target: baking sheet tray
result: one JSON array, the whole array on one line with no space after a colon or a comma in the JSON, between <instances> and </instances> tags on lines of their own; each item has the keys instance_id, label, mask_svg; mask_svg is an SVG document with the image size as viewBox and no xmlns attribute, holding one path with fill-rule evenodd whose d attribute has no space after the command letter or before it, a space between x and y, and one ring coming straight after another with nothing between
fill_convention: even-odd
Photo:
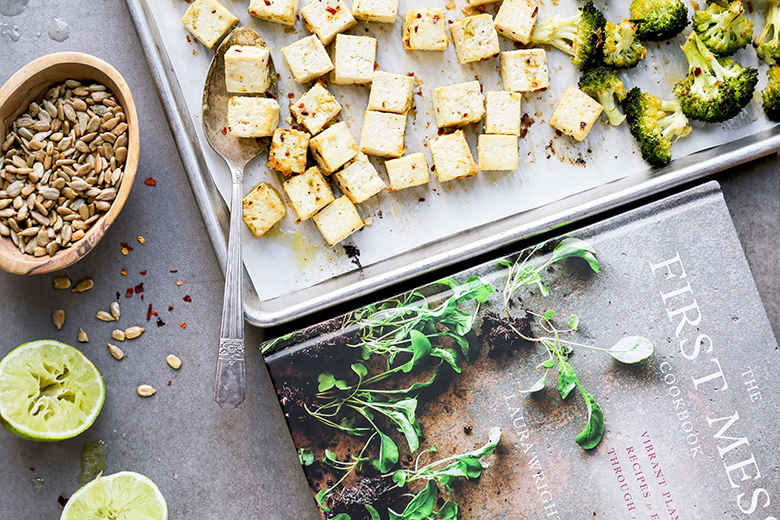
<instances>
[{"instance_id":1,"label":"baking sheet tray","mask_svg":"<svg viewBox=\"0 0 780 520\"><path fill-rule=\"evenodd\" d=\"M764 155L780 149L780 132L765 120L756 98L739 117L723 125L695 128L696 132L675 146L676 160L664 169L648 169L640 160L625 126L613 129L600 120L587 140L579 145L565 137L556 137L546 122L561 92L577 77L564 54L554 50L548 52L552 79L550 91L524 97L524 111L536 120L521 143L522 167L511 173L482 172L477 178L442 185L435 181L425 188L383 194L360 207L364 217L372 216L375 224L354 237L354 243L362 251L360 269L338 248L326 249L311 221L298 225L290 218L267 240L245 239L245 313L249 322L262 327L278 324L535 234ZM219 173L224 166L203 140L199 117L200 91L211 54L198 44L190 43L179 19L187 4L127 0L187 171L221 265L225 265L227 213L220 191L228 189L228 177ZM429 92L433 87L479 78L486 90L501 90L496 60L463 67L457 64L452 45L444 55L417 57L418 53L389 52L386 48L400 43L400 25L361 24L350 32L361 35L368 30L381 41L377 60L383 69L395 72L415 71L419 80L414 113L406 131L408 152L424 151L436 132L430 124ZM242 18L242 22L259 30L269 42L280 74L281 98L298 97L305 89L292 81L277 49L309 32L297 25L295 33L272 24L254 20L247 16L245 2L227 1L225 5ZM684 72L684 58L670 59L667 44L653 45L644 66L650 71L632 71L624 78L629 86L637 84L658 95ZM345 109L341 115L358 138L367 88L333 86ZM246 190L263 179L281 186L281 180L257 161L247 169ZM555 12L571 15L577 7L568 6L542 8L542 20ZM464 11L458 2L448 2L447 19L460 19ZM755 55L750 48L736 57L747 65L756 65ZM651 82L647 74L662 74L666 80ZM441 5L441 1L414 2L414 6ZM470 128L467 132L473 142L480 128ZM400 12L413 6L401 0ZM506 41L502 41L502 50L511 49ZM619 16L606 11L609 19Z\"/></svg>"}]
</instances>

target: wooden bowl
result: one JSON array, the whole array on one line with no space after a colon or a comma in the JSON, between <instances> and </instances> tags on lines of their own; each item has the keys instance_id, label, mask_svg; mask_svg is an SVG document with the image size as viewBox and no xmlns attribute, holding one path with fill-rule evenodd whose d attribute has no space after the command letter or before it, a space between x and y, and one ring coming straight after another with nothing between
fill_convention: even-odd
<instances>
[{"instance_id":1,"label":"wooden bowl","mask_svg":"<svg viewBox=\"0 0 780 520\"><path fill-rule=\"evenodd\" d=\"M0 237L0 268L16 274L41 274L56 271L72 265L92 250L118 216L128 196L136 174L140 147L138 118L132 96L127 84L118 71L106 62L86 54L69 52L48 55L31 62L11 77L0 90L0 145L4 142L7 133L16 119L26 111L30 102L40 100L51 86L61 83L68 79L74 79L84 83L95 82L103 84L112 92L124 111L127 120L128 154L124 164L123 180L109 210L93 223L84 237L67 248L58 250L54 255L37 257L21 253L9 237Z\"/></svg>"}]
</instances>

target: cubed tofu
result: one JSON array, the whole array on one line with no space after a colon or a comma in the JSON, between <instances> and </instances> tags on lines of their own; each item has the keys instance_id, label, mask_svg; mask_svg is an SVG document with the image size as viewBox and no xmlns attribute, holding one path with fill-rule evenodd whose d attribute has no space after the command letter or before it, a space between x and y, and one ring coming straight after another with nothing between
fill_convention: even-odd
<instances>
[{"instance_id":1,"label":"cubed tofu","mask_svg":"<svg viewBox=\"0 0 780 520\"><path fill-rule=\"evenodd\" d=\"M296 120L301 124L313 135L318 134L326 124L334 118L342 109L342 107L335 98L321 83L317 82L312 88L297 101L290 106L291 113L295 116Z\"/></svg>"},{"instance_id":2,"label":"cubed tofu","mask_svg":"<svg viewBox=\"0 0 780 520\"><path fill-rule=\"evenodd\" d=\"M399 4L399 0L354 0L352 6L352 13L355 19L372 22L388 23L392 24L396 21Z\"/></svg>"},{"instance_id":3,"label":"cubed tofu","mask_svg":"<svg viewBox=\"0 0 780 520\"><path fill-rule=\"evenodd\" d=\"M202 43L209 49L213 49L217 44L235 25L240 19L216 0L197 0L188 7L182 19L184 26Z\"/></svg>"},{"instance_id":4,"label":"cubed tofu","mask_svg":"<svg viewBox=\"0 0 780 520\"><path fill-rule=\"evenodd\" d=\"M277 129L274 133L269 153L268 166L272 169L279 171L288 177L294 173L301 173L305 172L307 164L307 156L310 134L306 132L289 129Z\"/></svg>"},{"instance_id":5,"label":"cubed tofu","mask_svg":"<svg viewBox=\"0 0 780 520\"><path fill-rule=\"evenodd\" d=\"M600 115L603 109L602 105L574 86L569 86L563 95L550 120L550 125L578 141L583 141Z\"/></svg>"},{"instance_id":6,"label":"cubed tofu","mask_svg":"<svg viewBox=\"0 0 780 520\"><path fill-rule=\"evenodd\" d=\"M404 142L406 123L406 114L397 114L367 110L364 115L360 144L360 151L366 154L382 157L398 158L402 156L404 151Z\"/></svg>"},{"instance_id":7,"label":"cubed tofu","mask_svg":"<svg viewBox=\"0 0 780 520\"><path fill-rule=\"evenodd\" d=\"M259 237L269 230L275 224L283 218L286 213L286 206L279 192L269 184L262 182L255 187L242 201L242 215L245 223L255 237Z\"/></svg>"},{"instance_id":8,"label":"cubed tofu","mask_svg":"<svg viewBox=\"0 0 780 520\"><path fill-rule=\"evenodd\" d=\"M320 212L314 216L314 221L323 236L331 247L342 241L357 231L363 228L364 224L354 204L345 196L343 196L333 202Z\"/></svg>"},{"instance_id":9,"label":"cubed tofu","mask_svg":"<svg viewBox=\"0 0 780 520\"><path fill-rule=\"evenodd\" d=\"M395 191L425 184L429 182L430 176L428 164L424 153L414 153L401 158L386 161L385 165L387 172L391 190Z\"/></svg>"},{"instance_id":10,"label":"cubed tofu","mask_svg":"<svg viewBox=\"0 0 780 520\"><path fill-rule=\"evenodd\" d=\"M250 0L248 11L251 16L267 21L277 23L288 26L294 26L296 21L299 4L299 0Z\"/></svg>"},{"instance_id":11,"label":"cubed tofu","mask_svg":"<svg viewBox=\"0 0 780 520\"><path fill-rule=\"evenodd\" d=\"M468 4L471 6L478 6L496 2L499 0L468 0Z\"/></svg>"},{"instance_id":12,"label":"cubed tofu","mask_svg":"<svg viewBox=\"0 0 780 520\"><path fill-rule=\"evenodd\" d=\"M316 166L309 169L303 174L292 177L284 183L284 190L291 202L293 208L299 220L303 221L310 218L333 201L334 197L333 193L326 179Z\"/></svg>"},{"instance_id":13,"label":"cubed tofu","mask_svg":"<svg viewBox=\"0 0 780 520\"><path fill-rule=\"evenodd\" d=\"M335 171L357 155L358 151L358 147L345 122L339 122L310 139L309 147L315 160L320 168L324 173L329 175Z\"/></svg>"},{"instance_id":14,"label":"cubed tofu","mask_svg":"<svg viewBox=\"0 0 780 520\"><path fill-rule=\"evenodd\" d=\"M432 102L436 123L439 128L458 126L479 122L485 114L485 103L479 80L465 83L435 88L432 93Z\"/></svg>"},{"instance_id":15,"label":"cubed tofu","mask_svg":"<svg viewBox=\"0 0 780 520\"><path fill-rule=\"evenodd\" d=\"M228 103L228 131L237 138L255 138L272 136L278 125L279 115L279 105L276 100L268 98L233 96Z\"/></svg>"},{"instance_id":16,"label":"cubed tofu","mask_svg":"<svg viewBox=\"0 0 780 520\"><path fill-rule=\"evenodd\" d=\"M300 83L307 83L333 70L334 66L323 44L317 36L311 35L282 48L281 51L296 81Z\"/></svg>"},{"instance_id":17,"label":"cubed tofu","mask_svg":"<svg viewBox=\"0 0 780 520\"><path fill-rule=\"evenodd\" d=\"M226 83L227 91L231 93L265 93L271 85L271 79L269 65L270 53L268 49L255 46L240 46L236 45L229 48L224 57L225 63Z\"/></svg>"},{"instance_id":18,"label":"cubed tofu","mask_svg":"<svg viewBox=\"0 0 780 520\"><path fill-rule=\"evenodd\" d=\"M518 93L503 91L492 91L486 93L486 110L484 131L488 134L499 134L519 136L521 132L521 128L522 106L521 102L522 96Z\"/></svg>"},{"instance_id":19,"label":"cubed tofu","mask_svg":"<svg viewBox=\"0 0 780 520\"><path fill-rule=\"evenodd\" d=\"M441 183L459 179L474 176L479 172L470 149L465 133L460 129L453 133L440 135L429 144L435 168L435 173Z\"/></svg>"},{"instance_id":20,"label":"cubed tofu","mask_svg":"<svg viewBox=\"0 0 780 520\"><path fill-rule=\"evenodd\" d=\"M500 54L500 72L505 90L513 92L531 92L549 88L549 77L546 56L546 52L542 49L527 49L504 52Z\"/></svg>"},{"instance_id":21,"label":"cubed tofu","mask_svg":"<svg viewBox=\"0 0 780 520\"><path fill-rule=\"evenodd\" d=\"M524 44L530 43L532 33L538 16L539 8L537 4L534 0L504 0L495 18L495 26L498 33L514 41Z\"/></svg>"},{"instance_id":22,"label":"cubed tofu","mask_svg":"<svg viewBox=\"0 0 780 520\"><path fill-rule=\"evenodd\" d=\"M304 19L307 29L317 35L324 45L328 45L333 40L337 34L344 32L356 25L357 21L353 16L347 4L342 0L311 0L307 5L302 8L300 12Z\"/></svg>"},{"instance_id":23,"label":"cubed tofu","mask_svg":"<svg viewBox=\"0 0 780 520\"><path fill-rule=\"evenodd\" d=\"M334 49L334 62L335 68L332 74L332 82L336 84L354 84L367 85L371 83L373 77L377 48L377 40L373 37L356 36L337 34Z\"/></svg>"},{"instance_id":24,"label":"cubed tofu","mask_svg":"<svg viewBox=\"0 0 780 520\"><path fill-rule=\"evenodd\" d=\"M374 71L372 80L372 84L369 98L368 109L371 110L396 113L401 114L405 113L411 109L413 102L413 90L414 76L396 74L380 71Z\"/></svg>"},{"instance_id":25,"label":"cubed tofu","mask_svg":"<svg viewBox=\"0 0 780 520\"><path fill-rule=\"evenodd\" d=\"M478 139L478 150L479 168L482 170L494 170L513 171L518 168L519 160L518 137L514 135L480 135Z\"/></svg>"},{"instance_id":26,"label":"cubed tofu","mask_svg":"<svg viewBox=\"0 0 780 520\"><path fill-rule=\"evenodd\" d=\"M412 9L403 14L402 40L405 51L443 51L449 46L449 40L446 34L446 21L443 9L437 8Z\"/></svg>"},{"instance_id":27,"label":"cubed tofu","mask_svg":"<svg viewBox=\"0 0 780 520\"><path fill-rule=\"evenodd\" d=\"M450 29L459 63L464 64L488 59L500 53L498 37L492 16L488 14L483 14L464 18L450 25Z\"/></svg>"},{"instance_id":28,"label":"cubed tofu","mask_svg":"<svg viewBox=\"0 0 780 520\"><path fill-rule=\"evenodd\" d=\"M357 157L348 163L345 167L333 174L334 179L341 190L353 203L361 203L385 189L386 185L379 175L377 171L366 156L360 152Z\"/></svg>"}]
</instances>

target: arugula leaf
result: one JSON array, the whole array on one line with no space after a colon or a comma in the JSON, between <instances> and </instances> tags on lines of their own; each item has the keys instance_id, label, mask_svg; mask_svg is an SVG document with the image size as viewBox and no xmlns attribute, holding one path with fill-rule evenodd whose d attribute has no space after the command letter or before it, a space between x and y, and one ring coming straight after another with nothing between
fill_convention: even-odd
<instances>
[{"instance_id":1,"label":"arugula leaf","mask_svg":"<svg viewBox=\"0 0 780 520\"><path fill-rule=\"evenodd\" d=\"M302 466L309 466L313 464L315 460L314 452L310 449L304 449L302 448L298 450L299 461Z\"/></svg>"},{"instance_id":2,"label":"arugula leaf","mask_svg":"<svg viewBox=\"0 0 780 520\"><path fill-rule=\"evenodd\" d=\"M632 364L640 362L652 356L654 351L653 345L647 338L635 336L631 336L620 339L608 352L612 357L621 362L627 364Z\"/></svg>"},{"instance_id":3,"label":"arugula leaf","mask_svg":"<svg viewBox=\"0 0 780 520\"><path fill-rule=\"evenodd\" d=\"M425 488L418 493L406 507L401 514L396 513L390 509L388 511L390 515L390 520L424 520L428 518L433 514L438 491L438 489L434 481L429 481Z\"/></svg>"},{"instance_id":4,"label":"arugula leaf","mask_svg":"<svg viewBox=\"0 0 780 520\"><path fill-rule=\"evenodd\" d=\"M572 315L569 320L568 325L569 329L573 330L577 330L579 326L579 319L576 315Z\"/></svg>"},{"instance_id":5,"label":"arugula leaf","mask_svg":"<svg viewBox=\"0 0 780 520\"><path fill-rule=\"evenodd\" d=\"M450 500L445 503L436 513L438 518L442 520L457 520L459 517L459 511L458 504Z\"/></svg>"},{"instance_id":6,"label":"arugula leaf","mask_svg":"<svg viewBox=\"0 0 780 520\"><path fill-rule=\"evenodd\" d=\"M409 372L414 368L419 365L427 359L431 353L432 348L433 348L429 338L424 334L416 330L412 330L410 333L411 343L413 354L413 358L402 367L402 372L407 373Z\"/></svg>"},{"instance_id":7,"label":"arugula leaf","mask_svg":"<svg viewBox=\"0 0 780 520\"><path fill-rule=\"evenodd\" d=\"M318 387L319 392L323 392L329 390L335 386L335 377L330 373L321 373L318 377L319 386Z\"/></svg>"},{"instance_id":8,"label":"arugula leaf","mask_svg":"<svg viewBox=\"0 0 780 520\"><path fill-rule=\"evenodd\" d=\"M381 520L381 518L377 510L372 506L368 504L364 504L370 515L370 520Z\"/></svg>"},{"instance_id":9,"label":"arugula leaf","mask_svg":"<svg viewBox=\"0 0 780 520\"><path fill-rule=\"evenodd\" d=\"M596 250L586 242L580 239L569 237L560 242L553 252L553 256L549 262L550 264L566 258L576 257L583 258L589 265L594 272L599 273L600 268L598 260L596 258Z\"/></svg>"},{"instance_id":10,"label":"arugula leaf","mask_svg":"<svg viewBox=\"0 0 780 520\"><path fill-rule=\"evenodd\" d=\"M500 427L493 427L489 430L488 437L488 442L483 446L479 449L472 452L469 455L475 456L479 458L493 453L501 438L502 433Z\"/></svg>"},{"instance_id":11,"label":"arugula leaf","mask_svg":"<svg viewBox=\"0 0 780 520\"><path fill-rule=\"evenodd\" d=\"M377 431L381 440L379 458L373 460L372 464L379 472L384 473L388 472L398 461L399 453L398 447L391 438L380 431Z\"/></svg>"},{"instance_id":12,"label":"arugula leaf","mask_svg":"<svg viewBox=\"0 0 780 520\"><path fill-rule=\"evenodd\" d=\"M366 377L366 376L368 372L367 368L362 364L360 363L356 363L352 365L351 366L352 370L357 374L360 379L361 380Z\"/></svg>"},{"instance_id":13,"label":"arugula leaf","mask_svg":"<svg viewBox=\"0 0 780 520\"><path fill-rule=\"evenodd\" d=\"M334 520L351 520L351 518L348 514L344 513L341 513L331 519Z\"/></svg>"},{"instance_id":14,"label":"arugula leaf","mask_svg":"<svg viewBox=\"0 0 780 520\"><path fill-rule=\"evenodd\" d=\"M452 368L456 373L461 373L461 369L459 365L457 357L449 350L437 347L434 347L431 352L431 356L440 358L447 362Z\"/></svg>"},{"instance_id":15,"label":"arugula leaf","mask_svg":"<svg viewBox=\"0 0 780 520\"><path fill-rule=\"evenodd\" d=\"M562 399L566 399L572 390L576 387L578 380L574 371L570 364L561 358L558 363L558 387L559 393Z\"/></svg>"},{"instance_id":16,"label":"arugula leaf","mask_svg":"<svg viewBox=\"0 0 780 520\"><path fill-rule=\"evenodd\" d=\"M539 365L538 364L538 368L542 368L549 369L553 368L555 365L555 360L553 359L549 359Z\"/></svg>"},{"instance_id":17,"label":"arugula leaf","mask_svg":"<svg viewBox=\"0 0 780 520\"><path fill-rule=\"evenodd\" d=\"M546 372L544 376L543 376L527 390L521 390L522 393L534 393L538 392L542 390L546 387Z\"/></svg>"},{"instance_id":18,"label":"arugula leaf","mask_svg":"<svg viewBox=\"0 0 780 520\"><path fill-rule=\"evenodd\" d=\"M581 388L580 389L587 404L588 412L588 422L584 430L575 438L575 442L586 450L594 449L601 441L605 427L603 412L592 396Z\"/></svg>"},{"instance_id":19,"label":"arugula leaf","mask_svg":"<svg viewBox=\"0 0 780 520\"><path fill-rule=\"evenodd\" d=\"M408 473L402 470L398 470L393 473L392 478L394 482L399 486L397 487L403 487L406 483Z\"/></svg>"},{"instance_id":20,"label":"arugula leaf","mask_svg":"<svg viewBox=\"0 0 780 520\"><path fill-rule=\"evenodd\" d=\"M547 321L552 320L556 313L554 310L549 310L545 312L542 318Z\"/></svg>"}]
</instances>

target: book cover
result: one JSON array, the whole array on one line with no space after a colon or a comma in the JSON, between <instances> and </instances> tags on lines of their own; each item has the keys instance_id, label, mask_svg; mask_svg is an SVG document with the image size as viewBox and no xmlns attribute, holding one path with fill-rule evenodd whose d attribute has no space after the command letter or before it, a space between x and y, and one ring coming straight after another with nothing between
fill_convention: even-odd
<instances>
[{"instance_id":1,"label":"book cover","mask_svg":"<svg viewBox=\"0 0 780 520\"><path fill-rule=\"evenodd\" d=\"M771 520L780 517L780 394L774 378L780 371L778 348L717 183L710 183L434 283L265 344L267 362L306 476L324 519L586 519L666 520L727 518Z\"/></svg>"}]
</instances>

